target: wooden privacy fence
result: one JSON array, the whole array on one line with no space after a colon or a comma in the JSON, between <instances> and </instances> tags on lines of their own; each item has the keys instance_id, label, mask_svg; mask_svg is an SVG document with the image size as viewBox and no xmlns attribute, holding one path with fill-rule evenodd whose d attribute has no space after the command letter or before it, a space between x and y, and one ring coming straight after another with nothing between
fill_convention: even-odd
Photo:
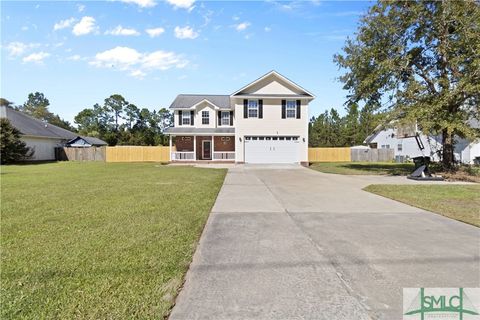
<instances>
[{"instance_id":1,"label":"wooden privacy fence","mask_svg":"<svg viewBox=\"0 0 480 320\"><path fill-rule=\"evenodd\" d=\"M113 147L106 147L106 162L166 162L170 161L169 150L169 146L117 146Z\"/></svg>"},{"instance_id":2,"label":"wooden privacy fence","mask_svg":"<svg viewBox=\"0 0 480 320\"><path fill-rule=\"evenodd\" d=\"M351 153L349 147L341 147L339 148L308 148L308 158L309 162L351 162Z\"/></svg>"},{"instance_id":3,"label":"wooden privacy fence","mask_svg":"<svg viewBox=\"0 0 480 320\"><path fill-rule=\"evenodd\" d=\"M56 160L63 161L106 161L106 147L56 147L55 150L55 154Z\"/></svg>"},{"instance_id":4,"label":"wooden privacy fence","mask_svg":"<svg viewBox=\"0 0 480 320\"><path fill-rule=\"evenodd\" d=\"M349 147L333 147L331 148L309 148L308 153L308 158L309 162L361 162L359 161L368 162L388 162L394 159L394 149L353 149Z\"/></svg>"},{"instance_id":5,"label":"wooden privacy fence","mask_svg":"<svg viewBox=\"0 0 480 320\"><path fill-rule=\"evenodd\" d=\"M388 162L394 160L394 149L351 149L351 155L352 161L357 162L363 161L364 162Z\"/></svg>"}]
</instances>

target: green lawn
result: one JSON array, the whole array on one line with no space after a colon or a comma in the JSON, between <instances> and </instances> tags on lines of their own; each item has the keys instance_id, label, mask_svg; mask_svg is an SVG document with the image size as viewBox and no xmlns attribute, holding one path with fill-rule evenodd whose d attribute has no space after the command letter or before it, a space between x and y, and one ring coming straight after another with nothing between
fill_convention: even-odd
<instances>
[{"instance_id":1,"label":"green lawn","mask_svg":"<svg viewBox=\"0 0 480 320\"><path fill-rule=\"evenodd\" d=\"M79 318L102 319L162 318L167 314L190 262L198 240L225 176L225 170L164 166L156 164L119 164L65 162L45 164L1 167L1 319L26 318L34 319L51 318L66 319Z\"/></svg>"},{"instance_id":2,"label":"green lawn","mask_svg":"<svg viewBox=\"0 0 480 320\"><path fill-rule=\"evenodd\" d=\"M444 216L471 224L480 227L480 185L474 185L373 185L367 186L364 190L389 198L417 207L434 212L438 213Z\"/></svg>"},{"instance_id":3,"label":"green lawn","mask_svg":"<svg viewBox=\"0 0 480 320\"><path fill-rule=\"evenodd\" d=\"M414 171L414 164L410 163L374 162L322 162L311 164L310 168L321 172L328 173L350 175L407 175Z\"/></svg>"}]
</instances>

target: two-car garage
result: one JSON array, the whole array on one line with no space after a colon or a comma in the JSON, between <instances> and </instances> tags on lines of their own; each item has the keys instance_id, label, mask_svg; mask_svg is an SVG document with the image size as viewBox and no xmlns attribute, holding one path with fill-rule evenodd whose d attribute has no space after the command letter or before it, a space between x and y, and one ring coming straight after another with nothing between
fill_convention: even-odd
<instances>
[{"instance_id":1,"label":"two-car garage","mask_svg":"<svg viewBox=\"0 0 480 320\"><path fill-rule=\"evenodd\" d=\"M245 163L300 163L299 150L300 142L298 136L245 136L244 142L245 144Z\"/></svg>"}]
</instances>

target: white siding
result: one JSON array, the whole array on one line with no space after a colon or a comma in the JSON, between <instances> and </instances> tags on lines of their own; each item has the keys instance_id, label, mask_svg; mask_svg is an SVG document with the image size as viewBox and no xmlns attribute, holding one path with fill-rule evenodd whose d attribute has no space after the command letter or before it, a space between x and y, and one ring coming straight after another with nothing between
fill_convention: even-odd
<instances>
[{"instance_id":1,"label":"white siding","mask_svg":"<svg viewBox=\"0 0 480 320\"><path fill-rule=\"evenodd\" d=\"M206 102L203 102L194 109L188 109L182 110L182 114L186 112L189 116L192 110L194 111L194 128L218 128L218 124L217 113L219 110L214 108L212 105ZM207 125L202 124L202 111L208 111L210 116L209 124ZM183 126L179 124L179 110L174 110L174 127L181 127ZM219 127L232 127L233 126L227 125L223 125ZM193 126L188 125L182 127L192 127ZM228 112L232 110L227 110L222 109L222 110Z\"/></svg>"},{"instance_id":2,"label":"white siding","mask_svg":"<svg viewBox=\"0 0 480 320\"><path fill-rule=\"evenodd\" d=\"M382 148L382 146L388 146L395 151L395 156L405 156L411 158L423 155L418 147L415 138L411 138L397 139L394 134L395 133L394 129L387 129L378 133L370 143L377 143L377 148ZM469 143L469 141L460 138L456 138L454 153L455 159L456 161L468 164L472 164L475 158L480 156L480 143ZM441 159L438 155L442 148L441 140L441 136L427 136L420 133L420 137L425 147L424 154L431 157L434 161L438 161ZM402 150L399 150L398 145L402 145Z\"/></svg>"},{"instance_id":3,"label":"white siding","mask_svg":"<svg viewBox=\"0 0 480 320\"><path fill-rule=\"evenodd\" d=\"M389 146L389 148L394 149L395 156L402 156L411 158L419 156L422 156L422 151L419 148L416 142L415 138L410 138L398 139L395 135L395 129L389 128L378 133L375 137L370 143L377 143L377 148L381 149L380 148ZM420 135L420 138L425 148L423 151L424 156L430 156L434 161L438 161L439 158L436 152L440 150L441 146L434 138L425 136L426 135ZM401 145L401 150L399 150L399 145Z\"/></svg>"},{"instance_id":4,"label":"white siding","mask_svg":"<svg viewBox=\"0 0 480 320\"><path fill-rule=\"evenodd\" d=\"M301 119L292 118L282 119L281 108L281 99L263 99L263 118L243 118L243 99L237 98L234 99L235 107L235 120L234 124L236 129L236 138L235 142L236 158L236 162L244 162L244 136L298 136L300 143L298 150L299 154L299 158L301 162L308 162L308 104L306 99L302 100L301 115Z\"/></svg>"},{"instance_id":5,"label":"white siding","mask_svg":"<svg viewBox=\"0 0 480 320\"><path fill-rule=\"evenodd\" d=\"M28 160L38 161L51 160L55 160L55 147L59 147L63 145L63 141L59 139L55 139L32 137L27 137L25 136L20 139L27 144L27 147L33 148L34 152L33 157Z\"/></svg>"},{"instance_id":6,"label":"white siding","mask_svg":"<svg viewBox=\"0 0 480 320\"><path fill-rule=\"evenodd\" d=\"M295 94L304 94L304 92L298 89L283 81L277 81L278 78L274 76L270 76L246 88L239 93L242 94L284 94L288 95Z\"/></svg>"},{"instance_id":7,"label":"white siding","mask_svg":"<svg viewBox=\"0 0 480 320\"><path fill-rule=\"evenodd\" d=\"M470 144L470 148L469 163L472 164L473 164L476 158L479 157L480 159L480 142L475 142Z\"/></svg>"},{"instance_id":8,"label":"white siding","mask_svg":"<svg viewBox=\"0 0 480 320\"><path fill-rule=\"evenodd\" d=\"M196 128L215 128L216 126L216 112L213 107L209 104L205 102L202 102L196 109L195 122L194 124ZM208 111L209 113L209 124L207 125L203 125L202 122L202 111Z\"/></svg>"}]
</instances>

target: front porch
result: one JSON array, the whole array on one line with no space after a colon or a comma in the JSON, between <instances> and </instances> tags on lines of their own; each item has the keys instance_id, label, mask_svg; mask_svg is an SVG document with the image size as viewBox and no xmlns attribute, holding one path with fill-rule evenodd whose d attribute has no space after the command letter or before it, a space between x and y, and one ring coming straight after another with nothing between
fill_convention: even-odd
<instances>
[{"instance_id":1,"label":"front porch","mask_svg":"<svg viewBox=\"0 0 480 320\"><path fill-rule=\"evenodd\" d=\"M213 161L224 162L235 162L235 144L234 135L176 135L178 136L170 135L170 161L175 162Z\"/></svg>"}]
</instances>

